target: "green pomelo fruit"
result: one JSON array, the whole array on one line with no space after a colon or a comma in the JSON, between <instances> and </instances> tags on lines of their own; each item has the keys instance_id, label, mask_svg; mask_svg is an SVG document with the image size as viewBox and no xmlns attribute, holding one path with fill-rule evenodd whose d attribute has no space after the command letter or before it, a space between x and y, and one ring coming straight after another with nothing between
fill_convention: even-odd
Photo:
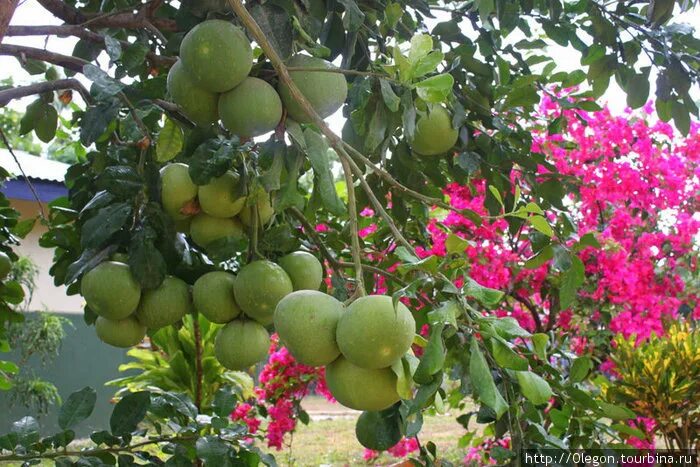
<instances>
[{"instance_id":1,"label":"green pomelo fruit","mask_svg":"<svg viewBox=\"0 0 700 467\"><path fill-rule=\"evenodd\" d=\"M236 302L245 314L266 326L272 323L275 309L280 300L293 291L292 281L287 274L279 265L267 260L261 260L249 263L240 270L234 284L234 291Z\"/></svg>"},{"instance_id":2,"label":"green pomelo fruit","mask_svg":"<svg viewBox=\"0 0 700 467\"><path fill-rule=\"evenodd\" d=\"M9 256L3 252L0 252L0 280L4 280L9 274L11 270L12 266L12 262Z\"/></svg>"},{"instance_id":3,"label":"green pomelo fruit","mask_svg":"<svg viewBox=\"0 0 700 467\"><path fill-rule=\"evenodd\" d=\"M180 48L180 57L185 69L199 86L211 92L223 92L233 89L246 78L252 67L253 56L250 44L243 31L228 21L218 20L208 20L197 25L184 36Z\"/></svg>"},{"instance_id":4,"label":"green pomelo fruit","mask_svg":"<svg viewBox=\"0 0 700 467\"><path fill-rule=\"evenodd\" d=\"M161 188L161 199L165 212L169 215L176 221L184 220L188 217L187 213L182 211L187 204L192 202L196 197L198 192L198 188L191 179L189 173L189 168L186 164L178 163L172 163L165 166L160 170Z\"/></svg>"},{"instance_id":5,"label":"green pomelo fruit","mask_svg":"<svg viewBox=\"0 0 700 467\"><path fill-rule=\"evenodd\" d=\"M158 329L176 323L192 310L192 306L189 288L188 284L178 278L171 276L167 276L158 288L144 292L141 302L136 312L136 317L142 324L151 329Z\"/></svg>"},{"instance_id":6,"label":"green pomelo fruit","mask_svg":"<svg viewBox=\"0 0 700 467\"><path fill-rule=\"evenodd\" d=\"M364 411L359 417L356 423L355 431L357 439L363 447L378 451L385 451L396 445L402 438L399 421L395 411L391 410L379 412Z\"/></svg>"},{"instance_id":7,"label":"green pomelo fruit","mask_svg":"<svg viewBox=\"0 0 700 467\"><path fill-rule=\"evenodd\" d=\"M290 75L293 81L321 118L326 118L338 110L344 103L347 96L348 87L344 75L340 73L319 71L290 71ZM288 87L280 83L279 93L289 116L300 123L311 123L311 119L292 95ZM306 68L317 69L331 69L335 68L331 63L319 58L311 57L307 55L297 54L288 61L288 67Z\"/></svg>"},{"instance_id":8,"label":"green pomelo fruit","mask_svg":"<svg viewBox=\"0 0 700 467\"><path fill-rule=\"evenodd\" d=\"M415 153L426 156L439 155L444 153L454 146L457 141L458 135L458 131L452 127L451 117L448 111L442 107L438 106L433 106L427 115L419 117L416 125L414 137L411 146Z\"/></svg>"},{"instance_id":9,"label":"green pomelo fruit","mask_svg":"<svg viewBox=\"0 0 700 467\"><path fill-rule=\"evenodd\" d=\"M192 292L195 309L202 314L210 321L214 323L223 324L233 320L240 315L241 311L235 301L233 287L236 278L233 274L222 271L215 271L203 275L195 282Z\"/></svg>"},{"instance_id":10,"label":"green pomelo fruit","mask_svg":"<svg viewBox=\"0 0 700 467\"><path fill-rule=\"evenodd\" d=\"M81 293L90 309L100 316L110 320L118 320L126 318L136 310L141 297L141 289L130 271L129 266L123 263L109 261L101 263L83 276L81 283Z\"/></svg>"},{"instance_id":11,"label":"green pomelo fruit","mask_svg":"<svg viewBox=\"0 0 700 467\"><path fill-rule=\"evenodd\" d=\"M252 223L253 209L257 209L258 223L259 226L263 226L267 224L274 215L275 211L270 202L269 194L263 192L257 194L257 203L252 206L247 206L238 214L241 221L245 226L250 227Z\"/></svg>"},{"instance_id":12,"label":"green pomelo fruit","mask_svg":"<svg viewBox=\"0 0 700 467\"><path fill-rule=\"evenodd\" d=\"M228 218L224 219L210 216L204 213L200 213L192 219L190 226L190 235L195 244L203 248L205 248L214 241L229 237L233 237L237 239L242 239L245 234L241 225L236 219Z\"/></svg>"},{"instance_id":13,"label":"green pomelo fruit","mask_svg":"<svg viewBox=\"0 0 700 467\"><path fill-rule=\"evenodd\" d=\"M218 121L218 96L217 94L198 87L184 68L181 61L179 59L171 68L167 77L167 90L173 101L182 109L184 113L191 121L200 126L207 127Z\"/></svg>"},{"instance_id":14,"label":"green pomelo fruit","mask_svg":"<svg viewBox=\"0 0 700 467\"><path fill-rule=\"evenodd\" d=\"M338 402L347 407L355 410L372 411L384 410L400 400L396 387L397 379L391 368L371 369L360 368L350 362L341 355L333 362L326 367L326 382L331 393Z\"/></svg>"},{"instance_id":15,"label":"green pomelo fruit","mask_svg":"<svg viewBox=\"0 0 700 467\"><path fill-rule=\"evenodd\" d=\"M268 333L262 325L252 320L234 320L229 323L218 332L215 341L215 355L218 361L225 367L231 370L244 370L257 363L266 360L270 344L270 338Z\"/></svg>"},{"instance_id":16,"label":"green pomelo fruit","mask_svg":"<svg viewBox=\"0 0 700 467\"><path fill-rule=\"evenodd\" d=\"M233 89L220 96L218 105L219 115L224 126L232 133L242 138L250 138L268 133L276 128L282 116L282 104L279 96L273 87L263 80L249 76L240 84Z\"/></svg>"},{"instance_id":17,"label":"green pomelo fruit","mask_svg":"<svg viewBox=\"0 0 700 467\"><path fill-rule=\"evenodd\" d=\"M322 265L318 259L310 253L303 251L297 251L284 256L277 262L287 273L292 281L294 290L318 290L323 279L323 269Z\"/></svg>"},{"instance_id":18,"label":"green pomelo fruit","mask_svg":"<svg viewBox=\"0 0 700 467\"><path fill-rule=\"evenodd\" d=\"M239 176L233 172L229 171L222 176L211 180L209 184L205 185L199 187L198 196L200 206L203 211L211 216L222 218L227 218L232 217L239 213L243 208L246 200L245 196L240 195Z\"/></svg>"},{"instance_id":19,"label":"green pomelo fruit","mask_svg":"<svg viewBox=\"0 0 700 467\"><path fill-rule=\"evenodd\" d=\"M409 310L399 302L395 311L391 296L373 295L359 298L350 305L339 321L336 336L339 348L345 357L354 364L363 368L376 369L390 366L408 351L413 341L415 333L415 321Z\"/></svg>"},{"instance_id":20,"label":"green pomelo fruit","mask_svg":"<svg viewBox=\"0 0 700 467\"><path fill-rule=\"evenodd\" d=\"M335 337L337 324L344 310L343 304L331 296L318 291L308 290L300 290L285 296L277 305L274 315L274 326L281 340L298 362L302 364L316 367L326 365L335 360L340 354Z\"/></svg>"},{"instance_id":21,"label":"green pomelo fruit","mask_svg":"<svg viewBox=\"0 0 700 467\"><path fill-rule=\"evenodd\" d=\"M104 342L115 347L126 348L134 346L140 343L144 338L146 334L146 327L133 317L129 317L118 320L110 320L102 317L98 317L95 323L96 332L99 339Z\"/></svg>"}]
</instances>

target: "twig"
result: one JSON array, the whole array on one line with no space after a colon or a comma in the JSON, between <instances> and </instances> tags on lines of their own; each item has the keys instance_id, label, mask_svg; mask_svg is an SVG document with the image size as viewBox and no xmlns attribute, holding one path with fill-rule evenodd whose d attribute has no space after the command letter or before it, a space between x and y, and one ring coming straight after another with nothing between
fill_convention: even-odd
<instances>
[{"instance_id":1,"label":"twig","mask_svg":"<svg viewBox=\"0 0 700 467\"><path fill-rule=\"evenodd\" d=\"M348 200L349 219L351 239L351 249L355 272L355 278L357 286L351 300L362 296L366 294L364 286L364 282L362 265L362 261L360 253L360 240L358 227L357 208L355 196L354 182L352 174L352 169L345 158L340 159L342 166L347 188ZM360 175L360 182L364 181Z\"/></svg>"},{"instance_id":2,"label":"twig","mask_svg":"<svg viewBox=\"0 0 700 467\"><path fill-rule=\"evenodd\" d=\"M0 128L0 137L17 165L22 175L30 189L35 200L38 205L40 213L42 220L47 221L47 219L42 203L38 194L35 188L29 179L14 152L2 128Z\"/></svg>"},{"instance_id":3,"label":"twig","mask_svg":"<svg viewBox=\"0 0 700 467\"><path fill-rule=\"evenodd\" d=\"M402 83L381 73L339 68L321 68L309 67L311 68L303 67L287 67L287 70L291 72L295 71L314 72L324 72L337 73L346 75L350 75L372 77L385 80L398 85L407 86L405 83Z\"/></svg>"},{"instance_id":4,"label":"twig","mask_svg":"<svg viewBox=\"0 0 700 467\"><path fill-rule=\"evenodd\" d=\"M541 320L538 311L534 305L526 298L521 296L514 292L511 292L510 296L527 308L535 323L536 328L537 332L542 332L543 328Z\"/></svg>"},{"instance_id":5,"label":"twig","mask_svg":"<svg viewBox=\"0 0 700 467\"><path fill-rule=\"evenodd\" d=\"M0 91L0 106L6 105L10 100L22 98L27 96L40 94L51 91L68 89L72 89L78 92L86 103L92 102L92 98L86 88L76 79L71 78L69 79L63 79L38 83L25 86L11 88Z\"/></svg>"},{"instance_id":6,"label":"twig","mask_svg":"<svg viewBox=\"0 0 700 467\"><path fill-rule=\"evenodd\" d=\"M292 96L300 105L305 113L310 117L313 122L329 140L332 146L338 151L343 151L342 139L332 131L314 109L292 80L286 67L282 60L270 43L257 23L240 0L228 0L230 6L261 48L278 74L280 79L288 88ZM359 246L359 237L357 233L356 208L354 194L350 195L353 189L352 176L351 172L344 167L344 171L348 184L350 224L354 227L353 236L353 254L359 286L357 292L364 293L363 286Z\"/></svg>"},{"instance_id":7,"label":"twig","mask_svg":"<svg viewBox=\"0 0 700 467\"><path fill-rule=\"evenodd\" d=\"M19 57L21 59L30 58L54 64L76 72L82 72L84 65L90 63L78 57L64 55L41 49L12 44L0 44L0 55L7 55Z\"/></svg>"},{"instance_id":8,"label":"twig","mask_svg":"<svg viewBox=\"0 0 700 467\"><path fill-rule=\"evenodd\" d=\"M30 25L14 25L9 27L6 34L8 36L32 36L53 35L61 37L73 36L96 43L104 44L105 40L105 36L78 25L62 24L64 25L40 25L36 26ZM153 65L172 65L178 60L174 57L158 55L152 51L148 51L146 56ZM118 40L122 47L127 47L131 45L128 41Z\"/></svg>"}]
</instances>

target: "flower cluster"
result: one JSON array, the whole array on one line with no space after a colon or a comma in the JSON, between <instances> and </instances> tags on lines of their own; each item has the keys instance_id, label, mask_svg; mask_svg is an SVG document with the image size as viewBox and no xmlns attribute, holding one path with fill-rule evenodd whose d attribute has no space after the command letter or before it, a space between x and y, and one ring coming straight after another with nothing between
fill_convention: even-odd
<instances>
[{"instance_id":1,"label":"flower cluster","mask_svg":"<svg viewBox=\"0 0 700 467\"><path fill-rule=\"evenodd\" d=\"M269 446L278 449L282 449L285 435L294 431L301 412L300 402L309 392L313 388L316 393L324 396L329 400L333 400L325 384L324 369L298 364L286 348L280 345L277 335L273 334L269 351L269 358L259 375L259 383L255 390L256 399L253 404L242 403L237 406L231 416L235 420L244 422L248 427L250 433L256 433L260 427L262 414L266 414L268 422L265 428L265 435Z\"/></svg>"},{"instance_id":2,"label":"flower cluster","mask_svg":"<svg viewBox=\"0 0 700 467\"><path fill-rule=\"evenodd\" d=\"M386 451L392 456L396 458L403 458L414 452L419 450L418 442L416 438L402 438L396 445ZM369 449L365 449L363 456L364 460L369 461L379 458L380 452Z\"/></svg>"}]
</instances>

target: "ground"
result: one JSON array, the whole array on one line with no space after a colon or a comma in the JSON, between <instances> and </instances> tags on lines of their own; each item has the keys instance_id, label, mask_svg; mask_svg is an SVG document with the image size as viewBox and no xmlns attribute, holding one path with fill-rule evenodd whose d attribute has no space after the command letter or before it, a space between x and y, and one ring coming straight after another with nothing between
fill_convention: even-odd
<instances>
[{"instance_id":1,"label":"ground","mask_svg":"<svg viewBox=\"0 0 700 467\"><path fill-rule=\"evenodd\" d=\"M347 409L338 404L332 404L319 397L310 397L304 400L303 405L313 419L308 426L300 425L292 440L291 449L283 450L275 454L279 465L296 467L307 466L326 466L389 465L398 460L387 454L383 455L374 462L368 463L363 460L363 447L357 442L354 432L355 421L361 412ZM457 414L446 414L444 415L426 416L421 434L422 439L434 441L438 448L438 452L451 461L457 463L464 457L465 449L458 446L459 438L467 432L455 420Z\"/></svg>"}]
</instances>

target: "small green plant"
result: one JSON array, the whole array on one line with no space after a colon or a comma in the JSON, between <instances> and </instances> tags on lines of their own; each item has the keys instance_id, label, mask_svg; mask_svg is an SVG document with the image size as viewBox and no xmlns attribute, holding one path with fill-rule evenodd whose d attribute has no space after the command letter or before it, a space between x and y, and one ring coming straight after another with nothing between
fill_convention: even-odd
<instances>
[{"instance_id":1,"label":"small green plant","mask_svg":"<svg viewBox=\"0 0 700 467\"><path fill-rule=\"evenodd\" d=\"M118 369L123 372L137 370L136 374L109 381L107 385L122 387L117 393L118 397L127 393L146 390L153 391L169 391L187 394L206 413L213 403L214 395L223 387L230 387L243 398L252 397L254 384L251 377L243 372L226 370L214 356L214 345L215 335L222 326L214 324L200 316L194 318L188 315L183 320L183 325L178 329L172 326L160 329L150 337L150 348L144 347L133 348L126 353L135 360L122 365ZM197 318L198 326L194 325Z\"/></svg>"},{"instance_id":2,"label":"small green plant","mask_svg":"<svg viewBox=\"0 0 700 467\"><path fill-rule=\"evenodd\" d=\"M656 429L661 435L669 448L691 449L700 447L700 329L687 322L671 324L666 335L659 337L654 334L647 340L638 344L635 336L625 339L620 335L615 341L616 345L610 359L616 364L617 378L604 386L604 392L611 401L625 404L640 416L651 418L656 421Z\"/></svg>"}]
</instances>

